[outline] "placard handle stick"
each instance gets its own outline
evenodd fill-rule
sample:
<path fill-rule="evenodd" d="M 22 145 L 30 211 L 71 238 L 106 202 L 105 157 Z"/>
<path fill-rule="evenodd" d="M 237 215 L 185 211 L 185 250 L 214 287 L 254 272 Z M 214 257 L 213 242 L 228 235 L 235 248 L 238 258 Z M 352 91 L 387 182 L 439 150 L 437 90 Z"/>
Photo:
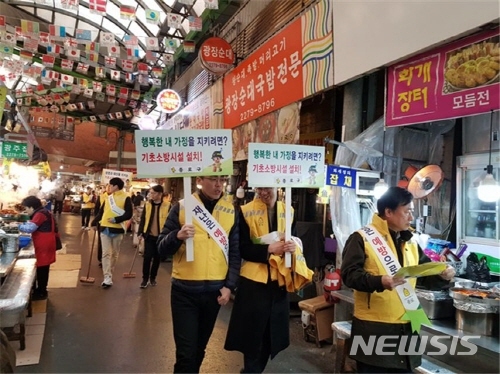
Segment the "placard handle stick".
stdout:
<path fill-rule="evenodd" d="M 285 187 L 285 241 L 291 241 L 291 232 L 292 220 L 293 218 L 291 214 L 290 214 L 292 206 L 291 205 L 291 187 Z M 286 251 L 285 256 L 285 267 L 290 268 L 292 264 L 291 253 Z"/>
<path fill-rule="evenodd" d="M 184 195 L 185 221 L 186 224 L 192 224 L 192 210 L 193 208 L 191 192 L 191 177 L 183 177 Z M 186 246 L 186 261 L 189 262 L 194 261 L 193 238 L 189 238 L 185 240 Z"/>

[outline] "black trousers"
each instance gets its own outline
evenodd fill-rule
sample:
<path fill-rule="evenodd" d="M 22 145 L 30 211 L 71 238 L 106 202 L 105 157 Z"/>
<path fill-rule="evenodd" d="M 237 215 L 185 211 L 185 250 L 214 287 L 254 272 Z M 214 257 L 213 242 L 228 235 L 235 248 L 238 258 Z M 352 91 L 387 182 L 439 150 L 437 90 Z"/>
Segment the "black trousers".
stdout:
<path fill-rule="evenodd" d="M 158 238 L 150 235 L 148 235 L 144 242 L 144 249 L 143 272 L 143 280 L 148 281 L 149 279 L 154 280 L 156 279 L 158 271 L 160 264 L 160 257 L 156 243 Z"/>
<path fill-rule="evenodd" d="M 214 327 L 220 307 L 216 299 L 220 295 L 219 291 L 195 293 L 189 293 L 181 290 L 173 285 L 171 291 L 171 303 L 174 338 L 176 346 L 176 361 L 174 367 L 174 373 L 198 373 L 204 357 L 206 347 Z"/>
<path fill-rule="evenodd" d="M 40 294 L 46 294 L 47 292 L 47 287 L 49 276 L 50 265 L 45 265 L 47 266 L 41 266 L 37 267 L 36 272 L 36 287 L 35 291 Z"/>
<path fill-rule="evenodd" d="M 103 262 L 102 261 L 102 244 L 100 234 L 100 227 L 99 223 L 96 227 L 97 233 L 96 232 L 97 238 L 97 258 L 99 263 Z"/>
<path fill-rule="evenodd" d="M 54 204 L 54 208 L 53 212 L 54 214 L 58 213 L 61 214 L 63 210 L 63 201 L 59 201 L 55 200 Z"/>
<path fill-rule="evenodd" d="M 91 216 L 91 209 L 81 209 L 82 223 L 82 227 L 89 227 L 90 220 Z"/>
<path fill-rule="evenodd" d="M 263 339 L 255 354 L 244 354 L 244 367 L 241 373 L 262 373 L 264 370 L 267 364 L 271 354 L 271 340 L 269 323 L 268 323 L 265 331 Z"/>

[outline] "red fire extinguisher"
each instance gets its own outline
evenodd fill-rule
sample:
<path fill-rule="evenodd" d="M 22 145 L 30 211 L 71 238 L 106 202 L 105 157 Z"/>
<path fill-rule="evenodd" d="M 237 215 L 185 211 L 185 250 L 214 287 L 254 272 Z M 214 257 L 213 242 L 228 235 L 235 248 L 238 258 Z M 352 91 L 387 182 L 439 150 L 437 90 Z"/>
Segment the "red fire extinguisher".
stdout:
<path fill-rule="evenodd" d="M 331 291 L 341 290 L 341 283 L 340 270 L 335 270 L 333 271 L 327 271 L 325 275 L 324 282 L 324 296 L 326 301 L 330 303 L 334 303 L 339 301 L 339 299 L 332 296 Z"/>

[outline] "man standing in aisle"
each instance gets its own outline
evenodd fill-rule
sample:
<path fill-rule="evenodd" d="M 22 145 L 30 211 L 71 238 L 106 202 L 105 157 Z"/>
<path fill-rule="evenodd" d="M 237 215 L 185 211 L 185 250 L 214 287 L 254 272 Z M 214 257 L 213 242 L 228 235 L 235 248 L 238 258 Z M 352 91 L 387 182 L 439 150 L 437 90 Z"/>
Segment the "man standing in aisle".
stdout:
<path fill-rule="evenodd" d="M 428 320 L 420 306 L 415 310 L 404 307 L 414 301 L 419 303 L 414 291 L 416 279 L 407 279 L 389 275 L 388 266 L 410 266 L 430 261 L 423 253 L 409 231 L 413 216 L 413 195 L 408 191 L 399 187 L 391 187 L 377 202 L 378 214 L 374 214 L 371 225 L 351 234 L 345 245 L 341 270 L 342 280 L 347 287 L 354 289 L 354 315 L 352 323 L 352 337 L 361 337 L 366 343 L 372 337 L 391 336 L 391 343 L 384 346 L 385 355 L 379 355 L 374 352 L 366 354 L 359 346 L 356 352 L 351 351 L 350 357 L 357 361 L 357 373 L 410 373 L 421 364 L 421 355 L 410 355 L 400 354 L 401 350 L 399 346 L 413 335 L 418 336 L 418 332 L 413 331 L 412 324 Z M 453 279 L 455 272 L 452 267 L 448 267 L 440 276 L 424 277 L 425 281 L 440 282 Z M 413 317 L 411 322 L 404 316 Z"/>
<path fill-rule="evenodd" d="M 151 200 L 146 202 L 142 213 L 137 234 L 144 242 L 143 279 L 140 288 L 146 288 L 149 282 L 152 287 L 157 285 L 156 279 L 160 263 L 160 255 L 158 251 L 157 242 L 160 231 L 166 221 L 170 207 L 170 203 L 164 203 L 162 198 L 163 196 L 163 187 L 160 185 L 155 185 L 150 190 L 149 195 Z"/>
<path fill-rule="evenodd" d="M 231 292 L 236 286 L 239 275 L 240 266 L 238 217 L 230 197 L 222 195 L 226 178 L 218 177 L 196 177 L 196 183 L 202 188 L 191 196 L 193 203 L 193 224 L 185 224 L 184 201 L 180 202 L 172 208 L 158 240 L 158 248 L 161 256 L 173 255 L 171 302 L 174 338 L 176 345 L 176 361 L 174 367 L 174 373 L 198 373 L 205 355 L 205 350 L 215 324 L 221 304 L 226 305 L 230 298 Z M 186 261 L 186 240 L 193 237 L 194 261 Z"/>
<path fill-rule="evenodd" d="M 102 264 L 104 279 L 101 285 L 104 289 L 113 286 L 112 276 L 117 259 L 119 254 L 121 242 L 126 231 L 126 222 L 132 217 L 133 209 L 132 202 L 127 193 L 123 190 L 124 184 L 123 180 L 115 177 L 110 180 L 107 186 L 107 198 L 101 208 L 98 215 L 93 219 L 92 226 L 99 224 L 100 236 L 102 244 Z"/>
<path fill-rule="evenodd" d="M 54 192 L 54 202 L 55 200 L 53 214 L 56 215 L 56 213 L 60 215 L 62 214 L 64 201 L 65 197 L 64 189 L 62 187 L 58 187 Z"/>
<path fill-rule="evenodd" d="M 89 226 L 92 209 L 95 207 L 95 203 L 91 200 L 93 200 L 93 196 L 91 187 L 87 187 L 85 192 L 82 195 L 82 206 L 81 210 L 82 222 L 82 230 L 89 230 L 90 228 Z"/>

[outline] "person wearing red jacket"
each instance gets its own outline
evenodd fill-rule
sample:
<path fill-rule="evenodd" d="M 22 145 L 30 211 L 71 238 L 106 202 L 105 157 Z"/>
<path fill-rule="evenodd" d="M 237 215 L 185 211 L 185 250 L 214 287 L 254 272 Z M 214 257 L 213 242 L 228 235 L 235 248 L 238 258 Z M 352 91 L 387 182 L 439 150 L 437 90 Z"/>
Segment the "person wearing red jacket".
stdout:
<path fill-rule="evenodd" d="M 36 287 L 32 299 L 35 300 L 44 300 L 48 297 L 47 287 L 49 276 L 50 265 L 56 261 L 56 235 L 58 235 L 57 226 L 51 212 L 44 208 L 40 199 L 34 196 L 28 196 L 20 203 L 26 208 L 26 212 L 30 215 L 30 221 L 19 224 L 19 231 L 29 233 L 31 233 L 35 251 L 37 271 L 36 280 Z"/>

